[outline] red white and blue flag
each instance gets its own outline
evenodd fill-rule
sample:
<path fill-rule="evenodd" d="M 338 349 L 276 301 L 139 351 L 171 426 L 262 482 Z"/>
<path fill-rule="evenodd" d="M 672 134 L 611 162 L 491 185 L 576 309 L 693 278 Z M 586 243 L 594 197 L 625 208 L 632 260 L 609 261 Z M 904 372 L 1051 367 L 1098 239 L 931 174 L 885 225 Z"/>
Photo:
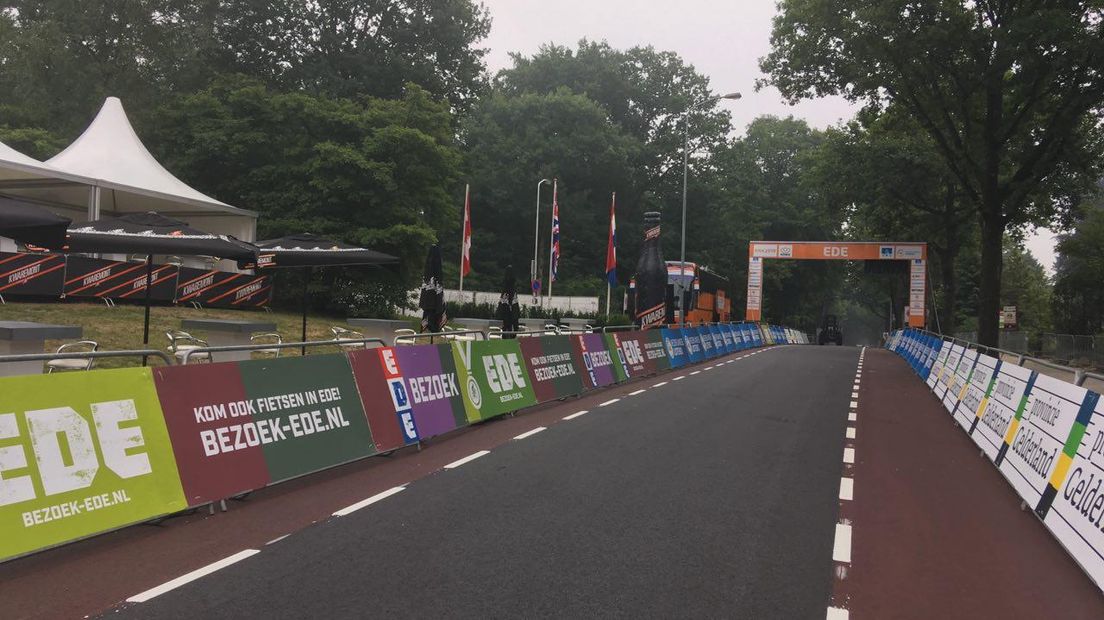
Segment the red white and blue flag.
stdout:
<path fill-rule="evenodd" d="M 551 261 L 550 267 L 551 273 L 551 282 L 557 281 L 558 277 L 558 265 L 560 257 L 560 222 L 558 210 L 557 187 L 555 179 L 553 182 L 553 200 L 552 223 L 552 238 Z"/>
<path fill-rule="evenodd" d="M 617 287 L 616 268 L 617 264 L 616 255 L 616 249 L 617 245 L 616 236 L 615 208 L 616 198 L 616 194 L 614 191 L 611 202 L 609 230 L 606 263 L 606 272 L 608 285 L 612 287 Z"/>

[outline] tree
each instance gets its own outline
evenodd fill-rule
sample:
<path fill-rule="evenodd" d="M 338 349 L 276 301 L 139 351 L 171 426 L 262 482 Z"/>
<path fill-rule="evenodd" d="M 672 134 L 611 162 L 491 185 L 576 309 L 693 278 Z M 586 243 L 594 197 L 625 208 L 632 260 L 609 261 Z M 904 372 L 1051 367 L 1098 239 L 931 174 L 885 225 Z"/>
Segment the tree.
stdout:
<path fill-rule="evenodd" d="M 1004 257 L 1004 269 L 1002 273 L 1002 306 L 1015 306 L 1017 310 L 1017 325 L 1019 329 L 1032 332 L 1049 331 L 1053 329 L 1051 317 L 1051 300 L 1052 286 L 1044 268 L 1018 241 L 1007 237 L 1005 242 Z"/>
<path fill-rule="evenodd" d="M 1046 223 L 1070 207 L 1099 162 L 1100 153 L 1091 144 L 1098 139 L 1098 121 L 1104 94 L 1104 11 L 1094 3 L 1060 0 L 1043 4 L 1026 0 L 916 3 L 897 0 L 785 0 L 773 26 L 772 52 L 760 62 L 771 83 L 791 100 L 837 93 L 876 109 L 890 103 L 901 106 L 924 128 L 977 213 L 981 227 L 981 281 L 978 340 L 993 347 L 997 344 L 1003 238 L 1007 229 Z"/>
<path fill-rule="evenodd" d="M 1100 193 L 1084 205 L 1084 217 L 1076 225 L 1072 233 L 1062 236 L 1057 245 L 1058 256 L 1055 279 L 1053 311 L 1056 328 L 1064 333 L 1081 334 L 1096 334 L 1104 330 L 1104 289 L 1101 285 L 1101 277 L 1104 272 L 1104 193 Z"/>
<path fill-rule="evenodd" d="M 536 183 L 541 179 L 557 177 L 562 231 L 559 279 L 553 291 L 590 294 L 602 288 L 610 194 L 618 190 L 619 254 L 623 266 L 633 264 L 639 239 L 641 204 L 622 195 L 622 189 L 636 183 L 632 162 L 640 145 L 609 122 L 606 112 L 590 99 L 564 88 L 548 94 L 492 95 L 481 101 L 461 126 L 472 190 L 472 212 L 474 230 L 472 287 L 496 290 L 506 265 L 512 263 L 518 276 L 523 278 L 532 257 Z M 542 194 L 540 253 L 544 285 L 547 290 L 548 239 L 551 187 L 544 187 Z M 626 272 L 618 280 L 627 281 Z"/>
<path fill-rule="evenodd" d="M 240 76 L 227 76 L 201 92 L 172 98 L 157 111 L 160 122 L 148 136 L 148 146 L 164 164 L 184 178 L 194 179 L 197 188 L 232 204 L 261 212 L 259 236 L 265 238 L 306 231 L 326 235 L 400 256 L 408 285 L 418 276 L 429 244 L 457 230 L 459 214 L 458 193 L 461 156 L 454 139 L 448 104 L 434 100 L 423 90 L 412 83 L 401 100 L 365 99 L 355 101 L 304 94 L 273 92 L 258 81 Z"/>
<path fill-rule="evenodd" d="M 848 234 L 855 240 L 924 241 L 929 245 L 929 264 L 940 285 L 939 327 L 946 333 L 953 333 L 957 322 L 959 289 L 958 255 L 976 234 L 975 212 L 929 138 L 908 115 L 895 107 L 879 115 L 864 114 L 844 127 L 827 131 L 826 139 L 815 160 L 815 184 L 834 202 L 848 205 Z M 878 296 L 870 309 L 880 312 L 885 310 L 885 300 Z M 864 290 L 856 300 L 861 304 L 869 299 Z M 896 296 L 898 287 L 888 289 Z"/>

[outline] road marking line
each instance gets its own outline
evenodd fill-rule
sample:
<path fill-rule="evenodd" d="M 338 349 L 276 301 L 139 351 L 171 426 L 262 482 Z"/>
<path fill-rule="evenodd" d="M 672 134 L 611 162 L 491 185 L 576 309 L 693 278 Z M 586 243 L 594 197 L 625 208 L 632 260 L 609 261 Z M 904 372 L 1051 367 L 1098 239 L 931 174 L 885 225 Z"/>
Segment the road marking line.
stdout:
<path fill-rule="evenodd" d="M 843 462 L 849 464 L 854 464 L 855 460 L 855 448 L 844 448 Z"/>
<path fill-rule="evenodd" d="M 645 389 L 640 389 L 635 391 L 628 394 L 628 396 L 633 396 L 638 395 L 645 392 L 647 390 Z"/>
<path fill-rule="evenodd" d="M 826 620 L 849 620 L 849 611 L 845 609 L 833 607 L 828 607 L 827 610 Z"/>
<path fill-rule="evenodd" d="M 690 373 L 691 376 L 694 375 L 700 374 L 701 371 L 694 371 Z"/>
<path fill-rule="evenodd" d="M 851 401 L 850 404 L 850 408 L 854 409 L 858 407 L 858 402 L 856 401 Z"/>
<path fill-rule="evenodd" d="M 855 439 L 856 437 L 856 429 L 853 427 L 848 427 L 846 431 L 846 437 L 849 439 Z"/>
<path fill-rule="evenodd" d="M 286 534 L 281 536 L 280 536 L 265 543 L 266 547 L 267 546 L 274 544 L 287 538 L 291 535 L 290 534 Z"/>
<path fill-rule="evenodd" d="M 857 421 L 857 413 L 853 412 L 852 412 L 848 414 L 848 421 Z"/>
<path fill-rule="evenodd" d="M 488 450 L 482 450 L 444 466 L 444 469 L 451 469 L 456 468 L 490 453 Z"/>
<path fill-rule="evenodd" d="M 368 498 L 355 503 L 347 507 L 333 513 L 333 516 L 345 516 L 404 490 L 404 486 L 398 486 L 382 492 Z"/>
<path fill-rule="evenodd" d="M 683 375 L 681 376 L 680 376 L 673 378 L 673 381 L 676 381 L 684 379 L 687 376 Z"/>
<path fill-rule="evenodd" d="M 850 563 L 851 559 L 851 548 L 852 526 L 845 524 L 839 523 L 836 525 L 833 555 L 833 560 L 839 562 Z"/>
<path fill-rule="evenodd" d="M 540 426 L 542 427 L 537 427 L 531 430 L 514 437 L 513 440 L 519 440 L 524 439 L 546 430 L 546 427 Z"/>
<path fill-rule="evenodd" d="M 652 388 L 657 388 L 665 385 L 669 382 L 666 381 L 664 381 L 653 385 Z"/>
<path fill-rule="evenodd" d="M 571 414 L 562 418 L 564 420 L 570 420 L 576 418 L 585 414 L 588 413 L 588 410 L 583 410 L 572 414 Z"/>
<path fill-rule="evenodd" d="M 598 407 L 604 407 L 615 403 L 620 401 L 620 398 L 615 398 L 599 404 Z"/>
<path fill-rule="evenodd" d="M 155 597 L 175 589 L 261 552 L 255 549 L 246 549 L 228 557 L 186 574 L 127 599 L 131 603 L 143 603 Z"/>
<path fill-rule="evenodd" d="M 853 478 L 842 477 L 840 481 L 840 485 L 839 498 L 842 500 L 853 500 Z"/>

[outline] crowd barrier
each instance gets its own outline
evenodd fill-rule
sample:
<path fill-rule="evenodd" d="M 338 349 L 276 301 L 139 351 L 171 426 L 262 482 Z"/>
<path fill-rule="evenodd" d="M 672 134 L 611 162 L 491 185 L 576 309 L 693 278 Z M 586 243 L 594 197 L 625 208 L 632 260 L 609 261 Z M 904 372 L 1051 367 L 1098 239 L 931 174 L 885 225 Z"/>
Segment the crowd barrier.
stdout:
<path fill-rule="evenodd" d="M 625 332 L 591 333 L 497 340 L 475 340 L 357 350 L 342 353 L 208 364 L 173 365 L 0 378 L 0 561 L 239 495 L 297 477 L 420 442 L 473 423 L 545 402 L 726 354 L 770 344 L 807 341 L 800 333 L 780 327 L 743 323 Z"/>
<path fill-rule="evenodd" d="M 1022 500 L 1097 585 L 1104 590 L 1104 472 L 1104 403 L 1096 392 L 989 355 L 985 349 L 911 329 L 892 333 L 885 346 L 902 356 L 931 389 L 955 421 L 1002 474 Z"/>

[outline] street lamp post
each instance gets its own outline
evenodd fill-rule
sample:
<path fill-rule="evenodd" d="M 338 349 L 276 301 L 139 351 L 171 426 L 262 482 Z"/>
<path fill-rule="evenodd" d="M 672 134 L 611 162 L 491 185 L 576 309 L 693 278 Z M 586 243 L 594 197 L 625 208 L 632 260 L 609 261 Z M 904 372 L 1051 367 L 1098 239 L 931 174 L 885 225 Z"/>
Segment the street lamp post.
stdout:
<path fill-rule="evenodd" d="M 542 178 L 537 184 L 536 193 L 536 212 L 535 223 L 534 246 L 534 256 L 531 265 L 531 272 L 530 285 L 537 280 L 538 274 L 539 231 L 539 213 L 541 186 L 546 183 L 550 183 L 550 180 Z"/>
<path fill-rule="evenodd" d="M 689 106 L 683 114 L 684 144 L 684 164 L 682 204 L 680 264 L 680 275 L 678 285 L 676 289 L 678 294 L 680 313 L 680 324 L 685 324 L 687 312 L 685 297 L 685 272 L 686 222 L 688 175 L 689 145 L 689 114 L 698 108 L 721 99 L 740 99 L 741 95 L 738 91 L 724 95 L 709 97 Z"/>

